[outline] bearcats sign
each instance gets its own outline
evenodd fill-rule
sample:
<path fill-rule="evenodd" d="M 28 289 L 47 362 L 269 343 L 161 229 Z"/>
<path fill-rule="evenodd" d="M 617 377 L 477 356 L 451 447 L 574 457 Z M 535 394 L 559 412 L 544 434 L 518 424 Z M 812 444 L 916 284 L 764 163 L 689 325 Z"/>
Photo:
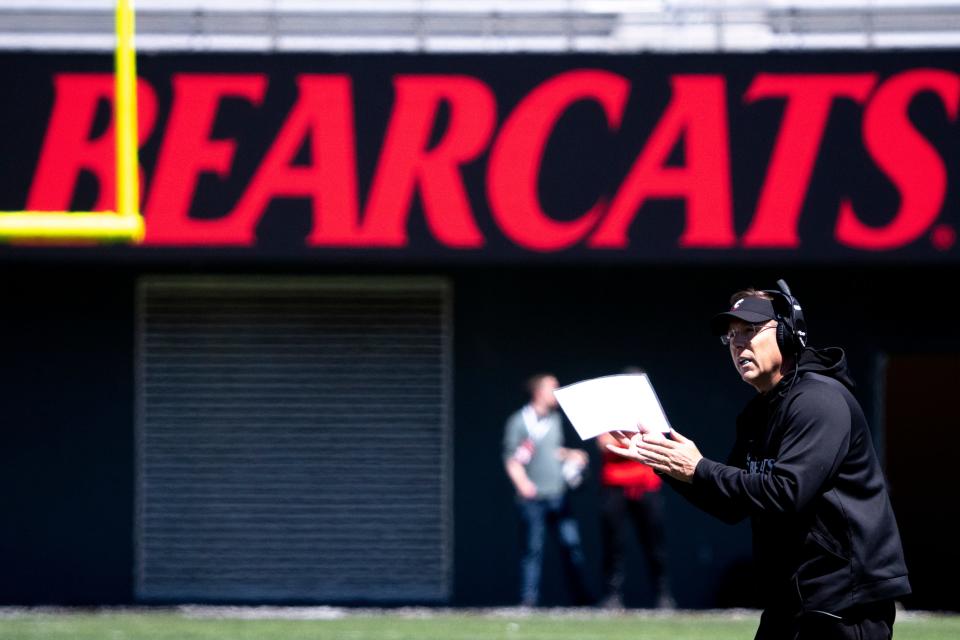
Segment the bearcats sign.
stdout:
<path fill-rule="evenodd" d="M 296 251 L 318 256 L 337 251 L 362 255 L 516 257 L 527 255 L 628 260 L 731 259 L 753 255 L 803 260 L 896 258 L 955 261 L 960 149 L 957 144 L 960 54 L 900 55 L 661 56 L 320 56 L 316 55 L 142 56 L 138 88 L 145 246 L 161 248 L 244 248 L 252 252 Z M 4 172 L 0 187 L 0 208 L 108 210 L 114 207 L 114 150 L 110 110 L 112 79 L 105 56 L 0 55 L 0 74 L 10 98 L 0 107 Z"/>

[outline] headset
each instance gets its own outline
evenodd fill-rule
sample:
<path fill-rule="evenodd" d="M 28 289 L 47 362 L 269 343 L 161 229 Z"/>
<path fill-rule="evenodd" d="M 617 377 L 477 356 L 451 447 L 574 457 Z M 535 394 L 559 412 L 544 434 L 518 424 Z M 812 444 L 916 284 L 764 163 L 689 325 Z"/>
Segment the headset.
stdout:
<path fill-rule="evenodd" d="M 789 286 L 782 278 L 777 281 L 778 290 L 765 290 L 764 292 L 772 296 L 772 302 L 777 323 L 776 332 L 776 340 L 781 353 L 785 355 L 799 355 L 807 345 L 807 329 L 802 308 L 797 299 L 792 296 Z"/>

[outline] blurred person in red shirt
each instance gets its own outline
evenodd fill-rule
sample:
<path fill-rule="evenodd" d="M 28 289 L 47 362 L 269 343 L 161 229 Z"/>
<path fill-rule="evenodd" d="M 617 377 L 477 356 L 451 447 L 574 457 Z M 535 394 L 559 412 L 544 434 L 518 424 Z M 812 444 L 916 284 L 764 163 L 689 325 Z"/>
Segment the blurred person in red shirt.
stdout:
<path fill-rule="evenodd" d="M 663 521 L 663 498 L 661 494 L 662 481 L 652 468 L 642 463 L 625 458 L 610 451 L 606 445 L 618 443 L 611 434 L 602 434 L 597 440 L 602 459 L 600 487 L 601 530 L 603 541 L 603 574 L 605 594 L 601 605 L 608 608 L 623 608 L 623 586 L 626 574 L 626 554 L 629 529 L 628 520 L 632 523 L 633 531 L 647 560 L 657 608 L 672 609 L 675 605 L 669 583 Z M 640 374 L 645 371 L 638 367 L 627 367 L 623 373 Z"/>

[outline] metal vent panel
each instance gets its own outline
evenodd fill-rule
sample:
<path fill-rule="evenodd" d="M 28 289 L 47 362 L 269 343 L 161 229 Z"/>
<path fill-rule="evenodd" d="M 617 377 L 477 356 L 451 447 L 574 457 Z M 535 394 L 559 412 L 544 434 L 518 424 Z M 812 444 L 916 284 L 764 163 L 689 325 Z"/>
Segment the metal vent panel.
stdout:
<path fill-rule="evenodd" d="M 321 280 L 144 279 L 139 285 L 137 597 L 144 600 L 333 601 L 443 601 L 449 597 L 451 560 L 449 391 L 450 337 L 448 290 L 442 280 Z"/>

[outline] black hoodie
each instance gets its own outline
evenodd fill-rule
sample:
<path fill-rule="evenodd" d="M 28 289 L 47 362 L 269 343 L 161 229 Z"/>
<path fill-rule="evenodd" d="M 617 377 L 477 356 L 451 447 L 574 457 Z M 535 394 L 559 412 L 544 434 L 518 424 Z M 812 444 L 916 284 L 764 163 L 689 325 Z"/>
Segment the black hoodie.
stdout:
<path fill-rule="evenodd" d="M 737 439 L 726 465 L 704 458 L 698 465 L 691 485 L 671 480 L 671 484 L 698 507 L 731 524 L 751 517 L 755 563 L 763 576 L 763 592 L 768 605 L 793 611 L 824 611 L 834 613 L 856 605 L 911 593 L 898 530 L 863 411 L 851 392 L 854 384 L 848 375 L 844 353 L 840 348 L 807 349 L 800 355 L 797 375 L 787 374 L 775 388 L 754 398 L 737 419 Z"/>

